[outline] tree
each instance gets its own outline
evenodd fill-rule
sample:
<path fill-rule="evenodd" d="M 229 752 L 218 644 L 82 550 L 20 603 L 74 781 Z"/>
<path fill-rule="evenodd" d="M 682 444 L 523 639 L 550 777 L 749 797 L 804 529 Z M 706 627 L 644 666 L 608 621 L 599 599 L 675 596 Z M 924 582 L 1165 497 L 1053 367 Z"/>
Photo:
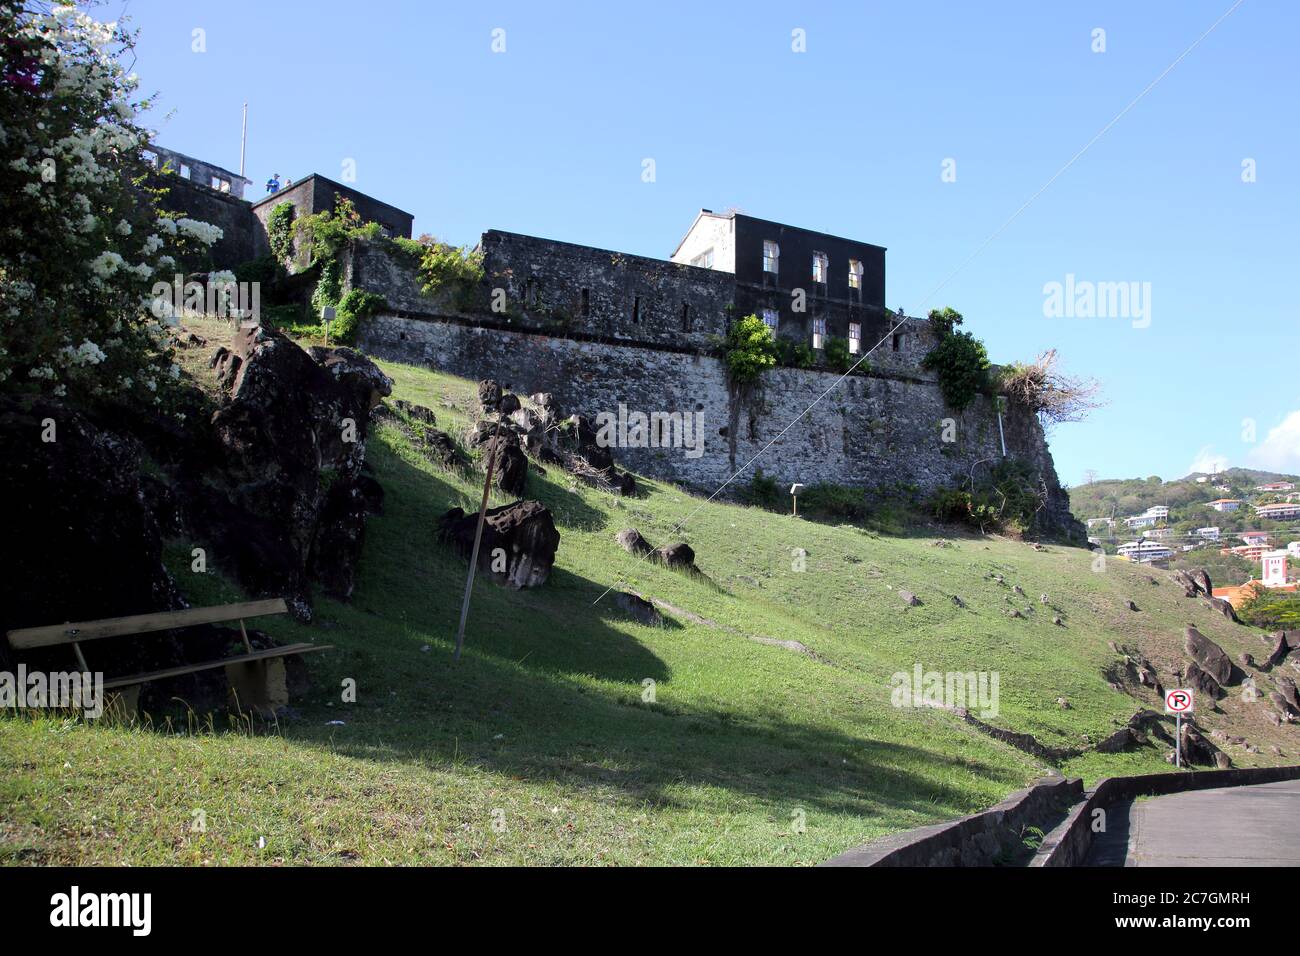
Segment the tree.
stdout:
<path fill-rule="evenodd" d="M 0 192 L 6 199 L 0 237 L 0 390 L 61 396 L 118 394 L 159 402 L 158 388 L 180 372 L 171 361 L 166 327 L 178 303 L 158 299 L 159 282 L 171 282 L 178 259 L 220 239 L 222 230 L 208 223 L 162 216 L 157 205 L 158 193 L 144 186 L 151 167 L 142 154 L 150 134 L 135 121 L 149 100 L 135 98 L 138 81 L 122 64 L 133 57 L 134 36 L 119 26 L 101 23 L 71 7 L 56 6 L 48 13 L 18 0 L 0 0 L 0 130 Z"/>
<path fill-rule="evenodd" d="M 773 337 L 771 328 L 753 313 L 735 322 L 728 332 L 724 355 L 724 360 L 733 383 L 742 386 L 752 382 L 766 369 L 775 366 L 778 352 L 777 344 Z"/>

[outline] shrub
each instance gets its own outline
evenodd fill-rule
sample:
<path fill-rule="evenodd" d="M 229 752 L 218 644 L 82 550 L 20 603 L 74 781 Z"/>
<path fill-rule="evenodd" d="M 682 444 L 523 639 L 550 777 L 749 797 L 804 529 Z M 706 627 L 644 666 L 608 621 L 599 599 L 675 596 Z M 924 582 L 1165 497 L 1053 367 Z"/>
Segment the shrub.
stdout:
<path fill-rule="evenodd" d="M 848 340 L 830 336 L 825 345 L 824 352 L 826 361 L 829 366 L 842 373 L 847 371 L 852 367 L 854 359 L 849 350 Z"/>
<path fill-rule="evenodd" d="M 802 369 L 812 368 L 816 362 L 816 357 L 811 347 L 804 343 L 798 343 L 786 338 L 778 339 L 778 360 L 780 365 Z"/>
<path fill-rule="evenodd" d="M 775 478 L 764 475 L 762 468 L 757 468 L 748 485 L 743 489 L 740 495 L 741 500 L 747 504 L 771 510 L 779 510 L 784 502 L 784 496 Z"/>
<path fill-rule="evenodd" d="M 453 302 L 460 308 L 469 304 L 473 294 L 484 279 L 483 256 L 481 251 L 451 245 L 431 239 L 424 246 L 418 269 L 424 295 L 434 296 L 444 292 L 450 293 Z"/>
<path fill-rule="evenodd" d="M 1237 612 L 1240 619 L 1249 625 L 1270 630 L 1277 629 L 1290 629 L 1300 627 L 1300 594 L 1292 592 L 1274 592 L 1257 584 L 1252 589 L 1250 595 Z"/>
<path fill-rule="evenodd" d="M 1056 370 L 1057 352 L 1053 349 L 1043 353 L 1032 363 L 1013 363 L 1000 369 L 997 384 L 998 391 L 1043 417 L 1048 423 L 1083 421 L 1093 409 L 1101 406 L 1099 383 L 1095 380 L 1069 377 Z M 1154 477 L 1154 483 L 1159 484 L 1161 479 Z"/>
<path fill-rule="evenodd" d="M 160 391 L 181 372 L 172 360 L 165 325 L 182 305 L 167 299 L 179 262 L 211 260 L 208 248 L 223 236 L 219 227 L 159 212 L 166 176 L 144 159 L 150 136 L 137 119 L 152 103 L 138 94 L 138 80 L 131 72 L 136 37 L 119 25 L 100 23 L 78 7 L 10 2 L 0 4 L 0 111 L 4 160 L 0 164 L 0 193 L 4 198 L 4 227 L 0 237 L 0 389 L 72 398 L 103 396 L 161 404 Z"/>
<path fill-rule="evenodd" d="M 937 489 L 927 500 L 927 511 L 939 521 L 969 525 L 983 532 L 998 531 L 1020 534 L 1028 531 L 1045 502 L 1045 493 L 1026 464 L 1012 459 L 1002 459 L 990 469 L 987 476 L 980 481 L 970 477 L 961 487 Z"/>
<path fill-rule="evenodd" d="M 755 381 L 763 371 L 775 365 L 778 349 L 770 328 L 753 313 L 735 322 L 729 329 L 725 345 L 724 360 L 732 382 L 737 385 L 745 385 Z"/>
<path fill-rule="evenodd" d="M 941 391 L 948 406 L 957 412 L 969 406 L 978 394 L 990 387 L 988 372 L 989 362 L 984 345 L 969 333 L 954 331 L 942 337 L 933 349 L 922 359 L 922 367 L 937 373 Z"/>
<path fill-rule="evenodd" d="M 807 487 L 799 497 L 799 508 L 801 513 L 858 521 L 866 519 L 869 513 L 865 494 L 862 490 L 831 483 L 818 483 Z"/>
<path fill-rule="evenodd" d="M 331 326 L 331 341 L 346 345 L 355 344 L 355 339 L 361 320 L 370 316 L 387 306 L 385 298 L 381 295 L 353 288 L 338 303 L 335 322 Z"/>

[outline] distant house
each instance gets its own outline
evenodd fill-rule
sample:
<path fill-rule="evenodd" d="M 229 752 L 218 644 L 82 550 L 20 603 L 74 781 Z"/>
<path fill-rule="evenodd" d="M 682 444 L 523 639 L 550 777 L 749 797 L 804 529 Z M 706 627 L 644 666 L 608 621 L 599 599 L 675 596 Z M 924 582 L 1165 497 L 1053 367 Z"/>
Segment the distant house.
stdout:
<path fill-rule="evenodd" d="M 1140 563 L 1148 563 L 1165 559 L 1171 557 L 1173 552 L 1168 546 L 1151 541 L 1143 541 L 1139 542 L 1129 542 L 1119 546 L 1116 551 L 1120 557 Z"/>
<path fill-rule="evenodd" d="M 1255 513 L 1257 517 L 1272 520 L 1291 520 L 1300 517 L 1300 502 L 1279 502 L 1271 504 L 1259 505 L 1255 507 Z"/>
<path fill-rule="evenodd" d="M 1161 527 L 1157 528 L 1153 528 L 1144 535 L 1149 539 L 1161 539 L 1170 537 L 1174 534 L 1174 529 L 1167 527 Z"/>
<path fill-rule="evenodd" d="M 1271 493 L 1288 492 L 1295 489 L 1295 484 L 1287 481 L 1279 481 L 1263 484 L 1255 487 L 1254 491 Z"/>
<path fill-rule="evenodd" d="M 1243 545 L 1231 548 L 1221 549 L 1221 554 L 1226 555 L 1235 555 L 1251 562 L 1259 561 L 1264 553 L 1270 549 L 1267 544 L 1255 544 L 1251 545 Z"/>
<path fill-rule="evenodd" d="M 1220 539 L 1220 528 L 1216 526 L 1197 528 L 1196 533 L 1202 539 L 1214 541 Z"/>
<path fill-rule="evenodd" d="M 1253 532 L 1245 532 L 1240 536 L 1242 541 L 1247 545 L 1266 544 L 1269 540 L 1269 535 L 1267 532 L 1255 531 Z"/>
<path fill-rule="evenodd" d="M 1292 555 L 1296 557 L 1300 557 L 1300 541 L 1289 542 L 1286 550 Z"/>
<path fill-rule="evenodd" d="M 1208 502 L 1207 506 L 1219 512 L 1232 512 L 1238 510 L 1243 502 L 1239 499 L 1229 499 L 1222 498 Z"/>
<path fill-rule="evenodd" d="M 1167 506 L 1152 506 L 1141 514 L 1123 519 L 1125 524 L 1128 528 L 1141 528 L 1155 525 L 1158 521 L 1167 520 L 1169 510 Z"/>
<path fill-rule="evenodd" d="M 1288 592 L 1295 592 L 1299 589 L 1296 583 L 1288 582 L 1287 561 L 1290 552 L 1285 550 L 1273 551 L 1263 550 L 1258 559 L 1262 565 L 1262 575 L 1260 579 L 1253 579 L 1240 586 L 1233 586 L 1214 588 L 1212 593 L 1214 597 L 1224 599 L 1238 609 L 1258 591 L 1265 588 L 1275 591 Z"/>
<path fill-rule="evenodd" d="M 1104 524 L 1108 527 L 1114 527 L 1115 523 L 1115 518 L 1091 518 L 1086 521 L 1087 528 L 1090 529 L 1095 525 L 1100 524 Z"/>

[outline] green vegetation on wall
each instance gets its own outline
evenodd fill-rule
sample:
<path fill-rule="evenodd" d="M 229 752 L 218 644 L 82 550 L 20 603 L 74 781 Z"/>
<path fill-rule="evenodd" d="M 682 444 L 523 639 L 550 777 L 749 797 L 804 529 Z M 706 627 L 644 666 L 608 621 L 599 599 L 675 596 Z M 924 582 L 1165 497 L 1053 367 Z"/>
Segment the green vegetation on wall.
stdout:
<path fill-rule="evenodd" d="M 774 366 L 777 360 L 778 348 L 769 326 L 754 314 L 750 314 L 733 324 L 729 330 L 724 348 L 723 358 L 733 385 L 743 386 L 754 382 L 763 371 Z"/>
<path fill-rule="evenodd" d="M 941 391 L 948 406 L 957 412 L 969 406 L 980 392 L 989 389 L 989 361 L 984 344 L 970 334 L 956 329 L 963 321 L 961 314 L 946 306 L 943 310 L 932 310 L 928 316 L 939 343 L 922 359 L 922 367 L 937 374 Z"/>
<path fill-rule="evenodd" d="M 294 219 L 296 208 L 291 202 L 286 201 L 276 205 L 269 214 L 267 229 L 269 244 L 273 254 L 280 263 L 286 264 L 291 260 L 294 250 Z"/>

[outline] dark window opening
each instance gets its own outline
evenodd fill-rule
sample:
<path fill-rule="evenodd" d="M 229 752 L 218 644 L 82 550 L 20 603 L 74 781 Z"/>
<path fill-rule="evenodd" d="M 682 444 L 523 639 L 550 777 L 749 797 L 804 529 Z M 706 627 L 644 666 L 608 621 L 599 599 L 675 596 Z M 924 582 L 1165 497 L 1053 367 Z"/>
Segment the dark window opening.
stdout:
<path fill-rule="evenodd" d="M 535 279 L 530 278 L 526 281 L 525 292 L 525 306 L 531 306 L 535 305 L 537 296 L 536 285 Z"/>
<path fill-rule="evenodd" d="M 690 304 L 684 303 L 682 307 L 681 320 L 681 330 L 684 332 L 691 332 L 691 327 Z"/>
<path fill-rule="evenodd" d="M 632 314 L 632 323 L 638 323 L 640 318 L 641 300 L 639 296 L 634 297 L 634 304 Z"/>
<path fill-rule="evenodd" d="M 584 287 L 581 291 L 581 313 L 584 317 L 590 315 L 590 290 Z"/>
<path fill-rule="evenodd" d="M 896 352 L 900 351 L 902 338 L 902 334 L 896 333 L 892 335 L 892 350 Z"/>

